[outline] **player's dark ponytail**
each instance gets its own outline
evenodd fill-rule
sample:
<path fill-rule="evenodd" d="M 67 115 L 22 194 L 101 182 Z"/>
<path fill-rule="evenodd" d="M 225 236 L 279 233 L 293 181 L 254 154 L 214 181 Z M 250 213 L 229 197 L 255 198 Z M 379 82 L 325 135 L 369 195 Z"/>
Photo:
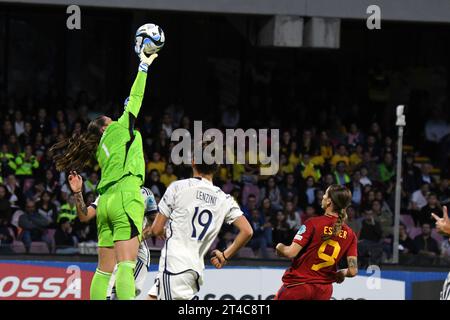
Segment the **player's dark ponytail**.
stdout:
<path fill-rule="evenodd" d="M 339 185 L 331 185 L 328 190 L 328 195 L 332 202 L 333 210 L 338 214 L 338 218 L 333 227 L 333 232 L 332 230 L 333 235 L 337 235 L 342 229 L 342 227 L 347 218 L 347 209 L 351 204 L 352 197 L 351 193 L 349 189 L 343 186 Z"/>
<path fill-rule="evenodd" d="M 81 171 L 90 164 L 94 157 L 100 140 L 102 135 L 102 128 L 105 124 L 106 119 L 104 116 L 100 116 L 89 123 L 86 133 L 80 134 L 76 134 L 69 138 L 64 139 L 58 142 L 51 147 L 50 150 L 54 154 L 53 159 L 55 161 L 56 169 L 61 172 L 62 171 L 69 172 L 73 170 L 77 171 Z"/>

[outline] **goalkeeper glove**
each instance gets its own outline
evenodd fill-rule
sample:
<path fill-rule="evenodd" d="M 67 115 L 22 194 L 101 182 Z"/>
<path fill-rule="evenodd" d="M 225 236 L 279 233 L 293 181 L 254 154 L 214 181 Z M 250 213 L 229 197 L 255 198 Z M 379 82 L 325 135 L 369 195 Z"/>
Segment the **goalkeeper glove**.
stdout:
<path fill-rule="evenodd" d="M 139 56 L 140 59 L 139 70 L 144 72 L 147 73 L 148 69 L 148 68 L 152 63 L 158 56 L 159 55 L 155 53 L 150 55 L 148 58 L 143 51 L 143 49 L 141 49 L 141 52 Z"/>

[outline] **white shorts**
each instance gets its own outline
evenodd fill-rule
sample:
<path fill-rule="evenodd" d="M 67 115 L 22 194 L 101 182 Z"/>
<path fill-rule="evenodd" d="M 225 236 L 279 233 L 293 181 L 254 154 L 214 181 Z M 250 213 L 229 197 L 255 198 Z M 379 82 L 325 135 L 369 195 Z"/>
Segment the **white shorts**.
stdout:
<path fill-rule="evenodd" d="M 450 300 L 450 273 L 449 273 L 445 281 L 441 292 L 440 299 L 441 300 Z"/>
<path fill-rule="evenodd" d="M 164 272 L 159 272 L 156 276 L 154 284 L 148 293 L 149 296 L 155 297 L 159 300 L 189 300 L 196 299 L 196 295 L 200 288 L 199 277 L 197 272 L 191 270 L 178 274 L 172 274 Z"/>

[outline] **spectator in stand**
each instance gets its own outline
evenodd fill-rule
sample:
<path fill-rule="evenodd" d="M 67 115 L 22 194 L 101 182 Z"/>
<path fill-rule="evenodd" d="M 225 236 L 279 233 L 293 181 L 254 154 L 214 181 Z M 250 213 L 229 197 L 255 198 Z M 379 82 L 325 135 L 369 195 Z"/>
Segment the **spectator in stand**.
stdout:
<path fill-rule="evenodd" d="M 241 208 L 245 216 L 249 222 L 252 220 L 251 212 L 255 209 L 257 208 L 257 200 L 255 195 L 253 194 L 249 194 L 247 198 L 246 204 Z"/>
<path fill-rule="evenodd" d="M 368 171 L 367 167 L 363 166 L 360 169 L 360 176 L 361 174 L 360 182 L 362 185 L 363 186 L 372 185 L 372 181 L 371 180 L 368 176 Z"/>
<path fill-rule="evenodd" d="M 272 232 L 271 227 L 267 226 L 271 223 L 266 223 L 264 216 L 260 213 L 258 209 L 254 209 L 250 211 L 251 217 L 250 223 L 252 227 L 253 231 L 253 237 L 250 242 L 250 246 L 253 250 L 256 256 L 258 256 L 260 252 L 263 258 L 268 258 L 267 246 L 272 244 Z"/>
<path fill-rule="evenodd" d="M 399 250 L 400 254 L 414 254 L 416 253 L 416 249 L 413 241 L 409 236 L 406 229 L 405 225 L 401 224 L 399 226 Z"/>
<path fill-rule="evenodd" d="M 6 187 L 6 188 L 8 192 L 10 204 L 13 209 L 16 209 L 23 205 L 23 193 L 18 181 L 16 179 L 15 175 L 11 174 L 7 176 Z"/>
<path fill-rule="evenodd" d="M 74 233 L 71 221 L 67 218 L 64 217 L 59 220 L 58 227 L 54 235 L 54 239 L 56 247 L 56 254 L 73 254 L 78 253 L 78 241 Z"/>
<path fill-rule="evenodd" d="M 335 183 L 339 185 L 345 185 L 349 184 L 351 180 L 350 177 L 347 172 L 347 166 L 345 162 L 343 161 L 339 161 L 336 166 L 336 170 L 334 172 Z"/>
<path fill-rule="evenodd" d="M 12 171 L 9 166 L 9 162 L 13 160 L 14 159 L 14 155 L 9 151 L 9 149 L 8 145 L 4 143 L 1 147 L 0 154 L 0 163 L 1 161 L 0 168 L 0 183 L 3 183 L 3 176 L 7 176 L 8 174 L 12 173 Z"/>
<path fill-rule="evenodd" d="M 330 160 L 333 155 L 333 148 L 327 132 L 328 131 L 321 131 L 320 135 L 319 144 L 319 151 L 322 156 L 325 160 Z"/>
<path fill-rule="evenodd" d="M 347 135 L 347 145 L 355 147 L 357 145 L 364 142 L 364 138 L 358 127 L 356 123 L 352 123 L 350 126 L 349 132 Z"/>
<path fill-rule="evenodd" d="M 317 215 L 323 214 L 322 204 L 322 200 L 325 192 L 321 189 L 316 189 L 315 192 L 315 199 L 313 204 L 316 214 L 319 214 Z"/>
<path fill-rule="evenodd" d="M 307 154 L 312 154 L 314 149 L 315 149 L 315 143 L 314 143 L 312 134 L 311 130 L 307 129 L 305 130 L 304 130 L 300 144 L 300 153 L 302 154 L 309 153 Z"/>
<path fill-rule="evenodd" d="M 280 154 L 286 154 L 289 152 L 291 141 L 291 136 L 289 131 L 284 131 L 282 135 L 282 137 L 280 145 L 280 150 L 279 148 Z"/>
<path fill-rule="evenodd" d="M 290 144 L 290 149 L 288 155 L 288 162 L 295 168 L 300 163 L 301 159 L 301 155 L 298 150 L 298 145 L 296 141 L 292 141 Z"/>
<path fill-rule="evenodd" d="M 290 230 L 296 230 L 300 227 L 302 222 L 301 219 L 300 214 L 296 209 L 294 206 L 293 202 L 289 201 L 285 203 L 285 208 L 286 222 L 288 223 Z"/>
<path fill-rule="evenodd" d="M 359 238 L 358 249 L 358 253 L 360 260 L 363 265 L 370 264 L 377 264 L 381 263 L 383 248 L 381 243 L 383 231 L 379 222 L 376 218 L 374 213 L 370 210 L 366 210 L 363 217 Z"/>
<path fill-rule="evenodd" d="M 278 211 L 275 215 L 275 219 L 273 219 L 273 227 L 272 236 L 273 242 L 274 244 L 279 243 L 283 243 L 287 245 L 292 239 L 292 233 L 286 220 L 286 216 L 282 211 Z"/>
<path fill-rule="evenodd" d="M 84 183 L 84 192 L 87 193 L 91 192 L 95 192 L 97 187 L 98 181 L 98 174 L 94 171 L 92 172 L 91 172 L 88 178 Z"/>
<path fill-rule="evenodd" d="M 320 168 L 317 167 L 311 160 L 310 154 L 306 153 L 307 154 L 303 154 L 303 156 L 302 160 L 299 164 L 296 169 L 297 173 L 296 175 L 299 176 L 304 179 L 311 176 L 314 180 L 314 182 L 318 182 L 321 177 L 321 173 Z"/>
<path fill-rule="evenodd" d="M 152 170 L 157 170 L 158 174 L 160 175 L 164 172 L 166 165 L 166 163 L 162 158 L 160 153 L 155 151 L 152 155 L 152 160 L 150 160 L 147 164 L 147 173 L 151 173 Z"/>
<path fill-rule="evenodd" d="M 335 178 L 333 174 L 329 173 L 325 175 L 322 180 L 322 184 L 321 188 L 324 190 L 326 190 L 330 185 L 335 184 Z"/>
<path fill-rule="evenodd" d="M 441 260 L 442 264 L 447 264 L 447 266 L 450 262 L 450 238 L 449 236 L 445 236 L 443 241 L 442 241 L 440 249 L 441 253 Z"/>
<path fill-rule="evenodd" d="M 422 226 L 422 233 L 414 238 L 414 245 L 417 250 L 418 254 L 422 256 L 423 260 L 428 264 L 433 263 L 436 257 L 440 255 L 439 247 L 437 241 L 431 237 L 431 225 L 425 222 Z"/>
<path fill-rule="evenodd" d="M 303 225 L 309 218 L 310 218 L 318 216 L 318 215 L 316 212 L 315 207 L 311 205 L 307 205 L 304 212 L 300 215 L 300 220 Z M 292 230 L 295 231 L 296 229 Z"/>
<path fill-rule="evenodd" d="M 274 217 L 275 211 L 272 207 L 271 202 L 269 198 L 264 198 L 262 201 L 261 209 L 260 210 L 263 215 L 264 216 L 266 221 L 272 221 L 273 217 Z"/>
<path fill-rule="evenodd" d="M 447 178 L 442 178 L 436 193 L 438 197 L 438 201 L 439 201 L 441 205 L 446 205 L 450 204 L 450 192 L 449 179 Z"/>
<path fill-rule="evenodd" d="M 8 198 L 8 193 L 6 188 L 4 185 L 0 185 L 0 220 L 7 221 L 7 222 L 11 221 L 12 214 L 12 210 L 10 202 Z"/>
<path fill-rule="evenodd" d="M 155 196 L 157 196 L 161 198 L 166 190 L 166 189 L 165 185 L 161 182 L 160 181 L 160 175 L 158 171 L 159 170 L 154 169 L 150 171 L 150 179 L 146 179 L 146 186 L 153 192 Z"/>
<path fill-rule="evenodd" d="M 433 168 L 431 164 L 429 163 L 423 163 L 421 166 L 421 173 L 419 179 L 419 183 L 421 184 L 426 183 L 430 185 L 430 188 L 434 188 L 435 186 L 435 179 L 431 176 L 431 172 Z"/>
<path fill-rule="evenodd" d="M 67 198 L 67 202 L 62 205 L 61 205 L 57 218 L 56 223 L 59 223 L 62 218 L 66 218 L 70 221 L 73 222 L 77 217 L 76 203 L 74 195 L 70 193 Z"/>
<path fill-rule="evenodd" d="M 162 122 L 161 129 L 164 130 L 165 134 L 165 137 L 171 137 L 173 130 L 173 120 L 171 114 L 165 112 L 162 118 Z"/>
<path fill-rule="evenodd" d="M 367 169 L 367 176 L 372 180 L 376 180 L 378 175 L 378 165 L 375 159 L 372 155 L 371 152 L 366 150 L 363 154 L 363 160 L 361 164 L 363 166 Z"/>
<path fill-rule="evenodd" d="M 347 187 L 348 187 L 352 194 L 352 204 L 358 207 L 361 205 L 363 194 L 363 186 L 360 181 L 361 180 L 361 176 L 360 171 L 354 171 L 351 183 L 349 183 Z"/>
<path fill-rule="evenodd" d="M 299 191 L 297 187 L 295 185 L 295 179 L 293 174 L 288 174 L 285 179 L 285 183 L 281 188 L 281 190 L 282 200 L 284 204 L 288 199 L 292 199 L 294 206 L 298 206 L 298 197 Z"/>
<path fill-rule="evenodd" d="M 31 244 L 34 241 L 42 241 L 46 242 L 50 252 L 52 252 L 51 244 L 51 240 L 47 234 L 47 228 L 49 224 L 48 220 L 38 213 L 35 206 L 35 202 L 31 200 L 27 200 L 25 207 L 25 213 L 20 216 L 19 221 L 19 225 L 22 230 L 21 237 L 25 247 L 27 254 L 30 250 Z"/>
<path fill-rule="evenodd" d="M 38 213 L 42 215 L 43 217 L 47 219 L 48 223 L 48 228 L 54 228 L 56 227 L 56 223 L 58 212 L 56 207 L 51 201 L 51 196 L 49 192 L 46 191 L 45 190 L 36 205 Z"/>
<path fill-rule="evenodd" d="M 330 162 L 333 167 L 336 167 L 340 162 L 344 162 L 345 165 L 348 166 L 350 165 L 350 159 L 348 156 L 347 149 L 345 145 L 344 144 L 340 144 L 337 148 L 336 154 L 332 157 Z"/>
<path fill-rule="evenodd" d="M 410 208 L 410 212 L 417 226 L 418 225 L 420 224 L 419 218 L 420 214 L 420 210 L 427 205 L 428 201 L 427 200 L 428 195 L 430 191 L 430 185 L 427 183 L 425 183 L 421 185 L 420 189 L 415 191 L 412 195 L 411 197 Z"/>
<path fill-rule="evenodd" d="M 432 192 L 430 192 L 427 197 L 427 205 L 421 208 L 420 213 L 418 216 L 418 221 L 421 226 L 425 223 L 429 224 L 434 227 L 434 221 L 432 218 L 431 214 L 433 213 L 442 218 L 443 215 L 442 208 L 441 204 L 439 202 L 436 194 Z"/>
<path fill-rule="evenodd" d="M 39 167 L 39 163 L 37 159 L 33 154 L 33 150 L 31 145 L 26 145 L 24 153 L 19 153 L 17 157 L 9 162 L 9 165 L 14 172 L 17 177 L 21 178 L 21 182 L 25 177 L 32 177 L 34 170 Z"/>
<path fill-rule="evenodd" d="M 280 189 L 276 184 L 275 178 L 272 176 L 268 178 L 268 179 L 265 187 L 261 188 L 260 197 L 260 199 L 269 198 L 272 204 L 272 206 L 275 210 L 279 210 L 282 209 L 282 200 L 281 193 Z"/>
<path fill-rule="evenodd" d="M 414 163 L 414 155 L 410 153 L 409 153 L 405 155 L 405 162 L 403 165 L 403 183 L 402 185 L 406 192 L 411 193 L 418 189 L 421 183 L 420 182 L 420 174 L 421 174 L 420 170 Z"/>
<path fill-rule="evenodd" d="M 378 167 L 379 173 L 379 177 L 381 182 L 386 183 L 392 179 L 395 175 L 395 168 L 394 166 L 392 154 L 388 153 L 387 152 L 384 156 L 383 164 L 382 162 Z"/>
<path fill-rule="evenodd" d="M 361 229 L 361 219 L 357 217 L 357 212 L 355 207 L 353 206 L 349 206 L 347 209 L 347 219 L 346 224 L 358 235 Z"/>
<path fill-rule="evenodd" d="M 162 174 L 160 179 L 163 184 L 167 187 L 173 182 L 177 180 L 178 179 L 176 175 L 174 173 L 174 169 L 172 164 L 168 163 L 166 166 L 164 173 Z"/>
<path fill-rule="evenodd" d="M 363 147 L 361 144 L 357 144 L 353 152 L 350 156 L 350 168 L 353 170 L 360 166 L 363 160 Z"/>
<path fill-rule="evenodd" d="M 315 197 L 315 192 L 317 188 L 316 188 L 313 177 L 310 176 L 306 178 L 305 183 L 305 188 L 300 195 L 299 201 L 298 205 L 302 205 L 306 204 L 311 205 L 314 203 Z"/>
<path fill-rule="evenodd" d="M 23 120 L 23 116 L 21 111 L 20 110 L 16 110 L 14 116 L 15 120 L 14 121 L 14 125 L 15 133 L 18 137 L 19 136 L 25 131 L 25 123 Z"/>
<path fill-rule="evenodd" d="M 390 211 L 382 210 L 382 206 L 380 201 L 376 200 L 375 199 L 372 203 L 371 210 L 379 223 L 381 227 L 382 231 L 382 237 L 386 238 L 392 235 L 393 217 L 391 212 Z"/>

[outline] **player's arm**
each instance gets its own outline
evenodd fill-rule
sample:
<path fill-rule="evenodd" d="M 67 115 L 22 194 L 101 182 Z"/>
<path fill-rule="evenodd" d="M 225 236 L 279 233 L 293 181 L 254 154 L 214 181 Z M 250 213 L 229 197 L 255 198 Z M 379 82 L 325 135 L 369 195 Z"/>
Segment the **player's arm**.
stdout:
<path fill-rule="evenodd" d="M 154 59 L 159 55 L 153 54 L 148 58 L 142 51 L 139 57 L 140 57 L 140 61 L 139 70 L 136 77 L 132 87 L 130 93 L 129 97 L 125 100 L 125 109 L 122 115 L 118 120 L 119 123 L 128 128 L 134 129 L 135 121 L 139 113 L 142 103 L 145 90 L 147 76 L 147 72 L 148 68 L 152 63 Z"/>
<path fill-rule="evenodd" d="M 285 257 L 290 259 L 294 259 L 300 252 L 310 240 L 314 232 L 314 227 L 309 219 L 301 226 L 294 237 L 292 243 L 288 246 L 281 243 L 277 244 L 276 248 L 276 252 L 278 256 Z"/>
<path fill-rule="evenodd" d="M 450 236 L 450 220 L 448 214 L 448 210 L 447 206 L 443 206 L 443 218 L 441 218 L 435 214 L 433 213 L 432 212 L 432 216 L 436 221 L 436 228 L 438 232 L 445 235 Z"/>
<path fill-rule="evenodd" d="M 241 215 L 234 220 L 233 224 L 239 231 L 237 235 L 231 245 L 223 251 L 218 250 L 214 250 L 212 253 L 211 263 L 218 269 L 222 268 L 240 249 L 246 245 L 253 235 L 253 229 L 245 216 Z"/>
<path fill-rule="evenodd" d="M 77 215 L 81 222 L 87 222 L 96 216 L 96 207 L 91 206 L 87 207 L 84 201 L 82 193 L 83 182 L 82 177 L 78 175 L 76 171 L 72 171 L 68 177 L 69 185 L 71 189 L 74 194 L 74 196 L 76 203 Z"/>
<path fill-rule="evenodd" d="M 291 245 L 288 246 L 281 243 L 279 243 L 276 247 L 276 251 L 277 255 L 281 257 L 285 257 L 291 259 L 293 259 L 299 254 L 303 247 L 297 243 L 292 241 Z"/>
<path fill-rule="evenodd" d="M 157 213 L 155 218 L 151 226 L 148 226 L 144 229 L 143 233 L 143 237 L 146 238 L 154 236 L 159 237 L 163 237 L 165 234 L 165 226 L 169 218 L 164 215 L 160 213 Z"/>
<path fill-rule="evenodd" d="M 344 269 L 338 270 L 336 273 L 336 282 L 338 283 L 342 283 L 347 277 L 349 278 L 354 277 L 356 276 L 358 272 L 358 268 L 357 257 L 355 256 L 348 256 L 347 259 L 347 263 L 348 267 Z"/>

